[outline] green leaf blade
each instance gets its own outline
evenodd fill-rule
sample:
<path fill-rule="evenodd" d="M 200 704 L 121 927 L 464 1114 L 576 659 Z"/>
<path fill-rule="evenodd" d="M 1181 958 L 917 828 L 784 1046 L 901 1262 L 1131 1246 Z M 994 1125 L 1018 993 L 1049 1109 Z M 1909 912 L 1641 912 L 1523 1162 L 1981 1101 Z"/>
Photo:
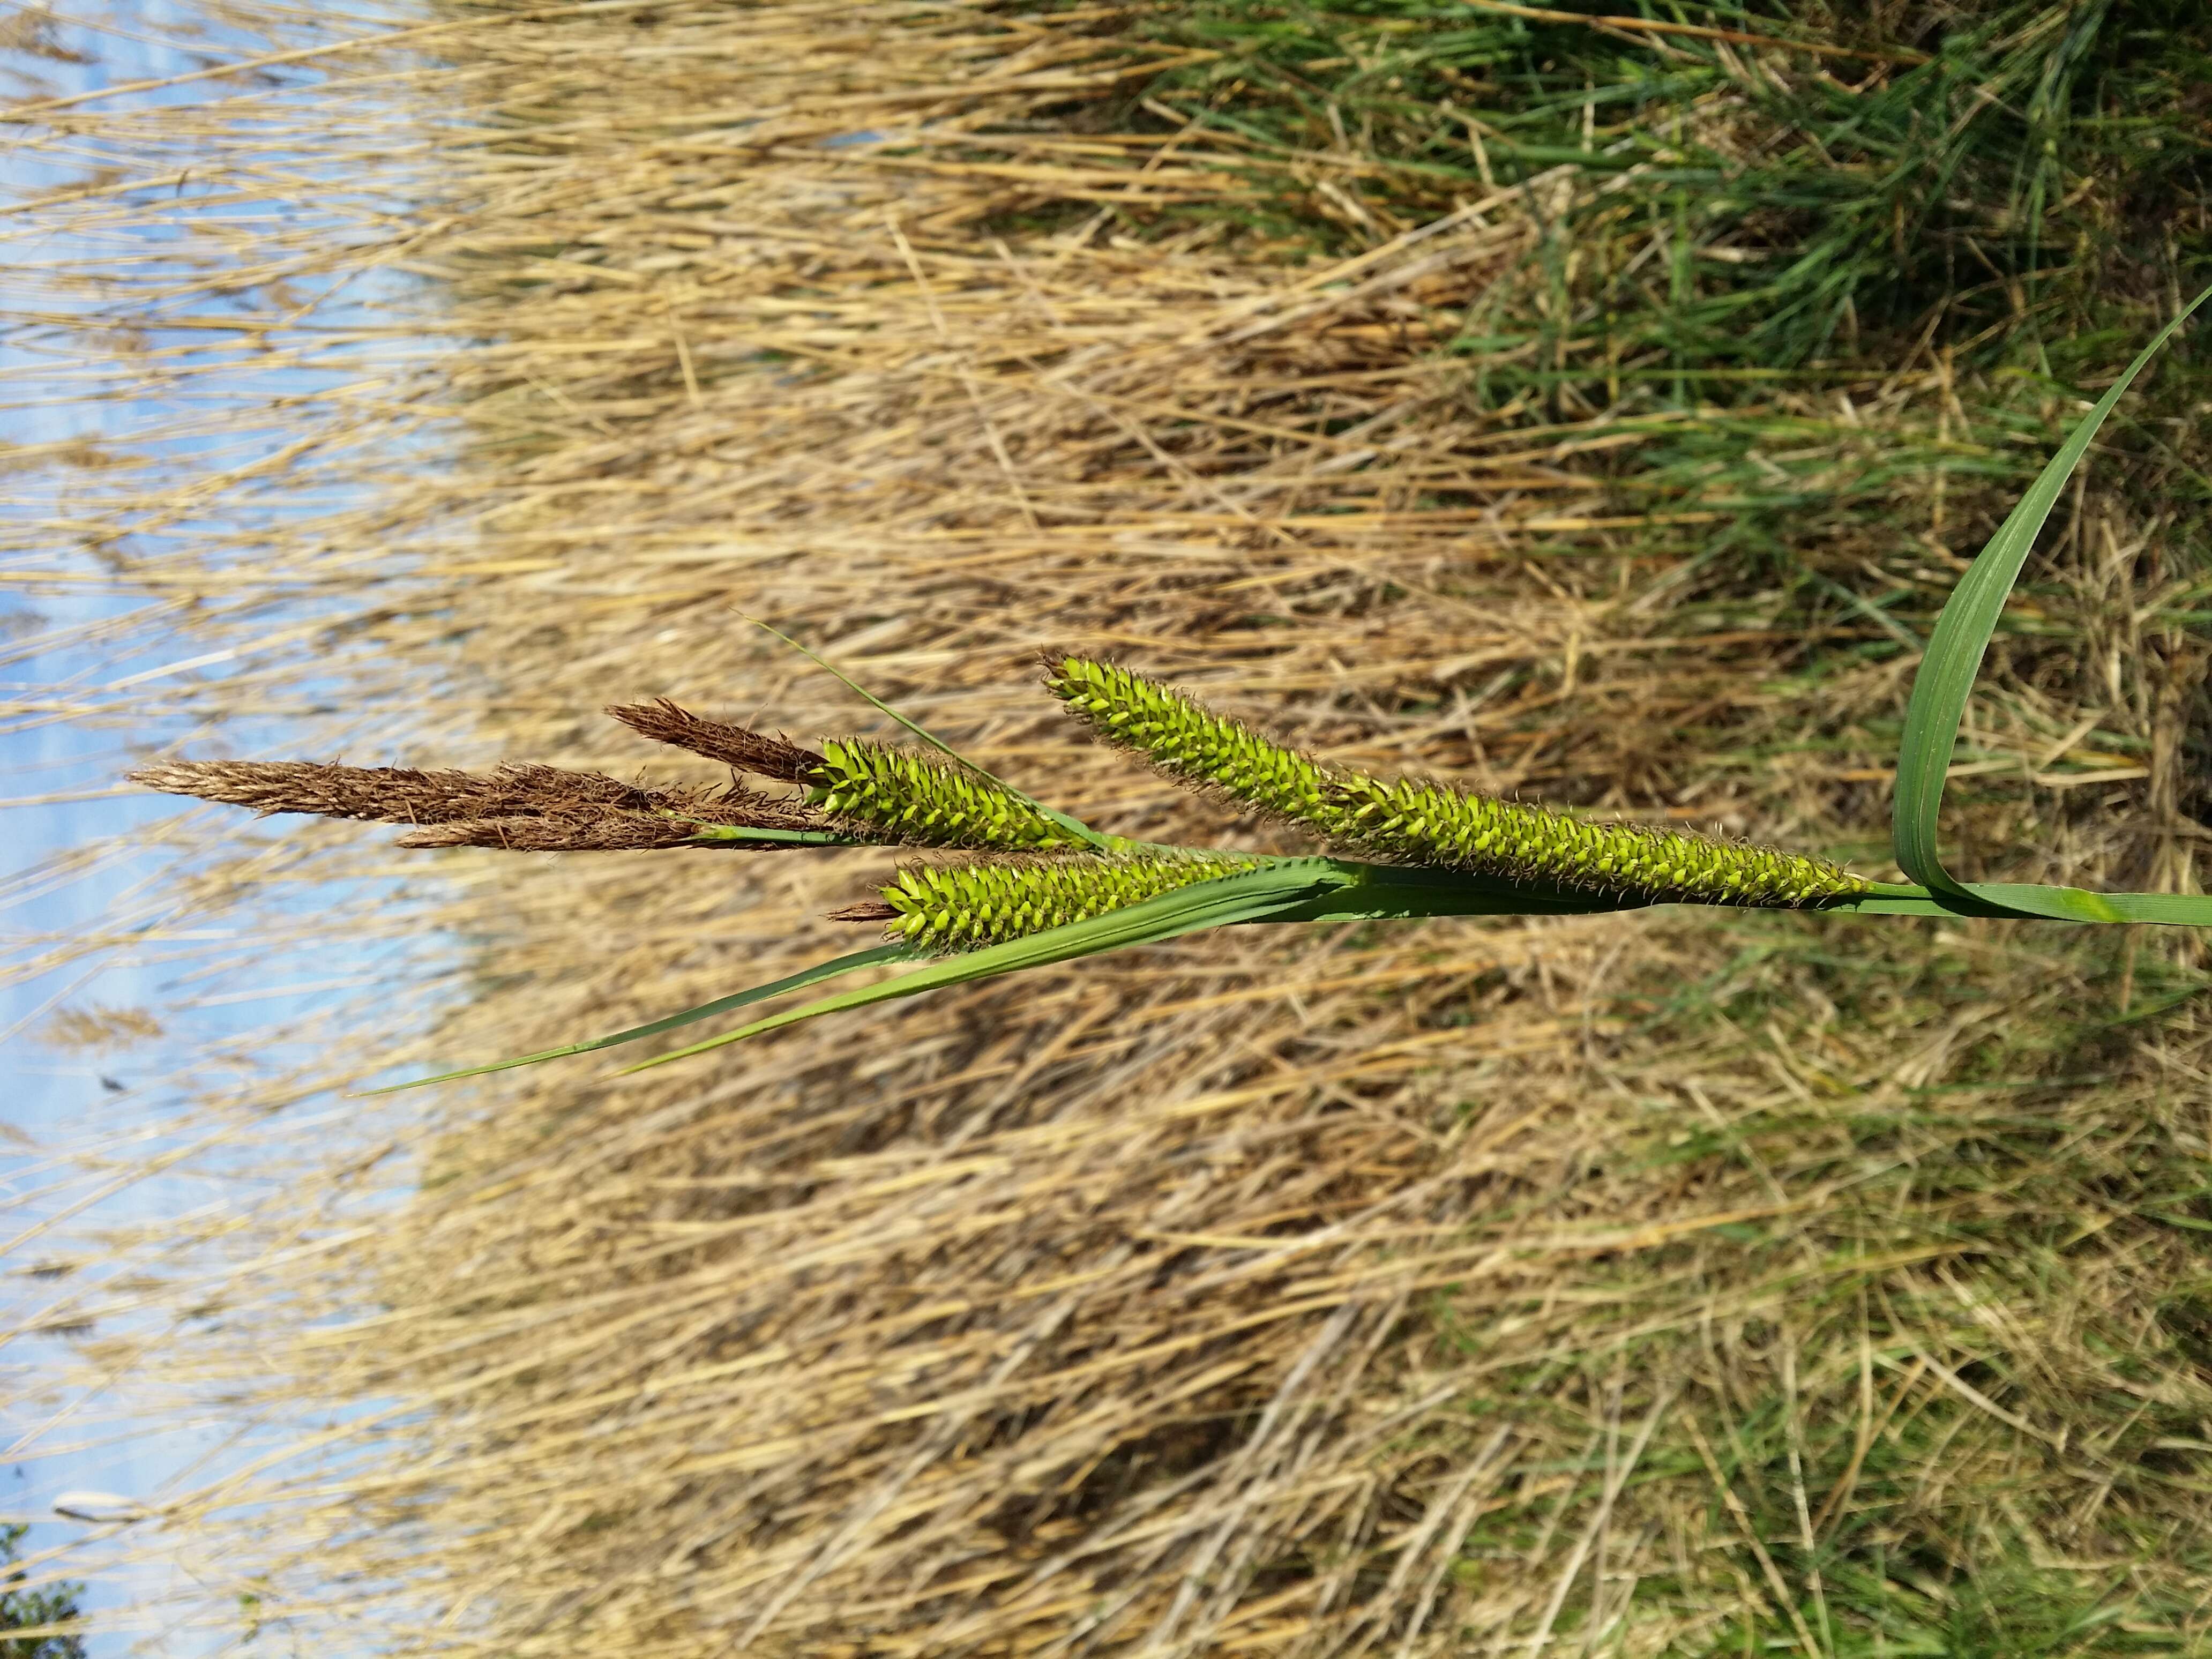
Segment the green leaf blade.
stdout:
<path fill-rule="evenodd" d="M 2079 921 L 2125 920 L 2124 914 L 2094 914 L 2081 890 L 1996 884 L 1971 889 L 1951 876 L 1942 860 L 1937 835 L 1940 806 L 1966 702 L 2007 598 L 2062 490 L 2108 416 L 2143 368 L 2212 293 L 2209 287 L 2179 313 L 2143 349 L 2076 426 L 1959 582 L 1938 619 L 1911 692 L 1899 759 L 1893 817 L 1893 848 L 1899 865 L 1913 880 L 1933 892 L 1957 898 L 1975 894 L 2015 914 L 2056 915 Z M 2080 894 L 2080 899 L 2050 899 L 2043 908 L 2025 902 L 2026 895 Z"/>
<path fill-rule="evenodd" d="M 1968 883 L 1966 892 L 2005 908 L 2011 913 L 2042 918 L 2093 923 L 2138 923 L 2189 926 L 2212 926 L 2212 896 L 2136 892 L 2104 894 L 2071 887 L 2038 884 Z"/>
<path fill-rule="evenodd" d="M 1297 907 L 1356 878 L 1332 860 L 1275 860 L 1260 869 L 1166 893 L 1136 905 L 944 960 L 888 981 L 815 1001 L 626 1069 L 625 1074 L 654 1067 L 810 1019 L 937 989 L 1148 943 L 1159 942 L 1203 929 L 1267 919 L 1279 911 Z"/>
<path fill-rule="evenodd" d="M 398 1092 L 596 1051 L 647 1037 L 867 967 L 910 958 L 912 952 L 903 945 L 891 944 L 836 957 L 770 983 L 750 988 L 633 1028 L 578 1043 L 362 1091 L 370 1096 Z"/>

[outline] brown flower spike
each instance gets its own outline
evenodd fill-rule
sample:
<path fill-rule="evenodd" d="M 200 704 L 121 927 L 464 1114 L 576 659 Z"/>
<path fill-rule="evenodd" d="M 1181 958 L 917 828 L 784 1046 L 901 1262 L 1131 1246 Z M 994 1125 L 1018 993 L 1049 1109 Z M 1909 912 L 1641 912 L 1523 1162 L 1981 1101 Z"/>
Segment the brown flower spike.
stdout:
<path fill-rule="evenodd" d="M 248 807 L 264 814 L 295 812 L 415 826 L 399 842 L 409 847 L 478 846 L 528 851 L 641 850 L 687 846 L 732 846 L 726 839 L 701 839 L 702 825 L 805 830 L 823 828 L 818 817 L 797 802 L 775 799 L 734 784 L 722 790 L 697 785 L 651 789 L 599 775 L 534 764 L 504 764 L 489 774 L 286 762 L 221 762 L 157 763 L 132 774 L 133 781 L 157 790 Z"/>

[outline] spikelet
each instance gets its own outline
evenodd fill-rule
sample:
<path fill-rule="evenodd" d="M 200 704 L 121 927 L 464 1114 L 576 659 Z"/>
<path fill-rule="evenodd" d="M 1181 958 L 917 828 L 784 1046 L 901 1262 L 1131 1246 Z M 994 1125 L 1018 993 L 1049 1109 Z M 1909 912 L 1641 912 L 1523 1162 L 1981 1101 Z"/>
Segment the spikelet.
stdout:
<path fill-rule="evenodd" d="M 971 770 L 917 753 L 857 739 L 831 740 L 817 752 L 743 726 L 702 717 L 665 698 L 651 703 L 610 707 L 608 714 L 641 734 L 748 772 L 808 787 L 808 803 L 883 844 L 1019 851 L 1073 850 L 1085 844 L 1029 802 Z"/>
<path fill-rule="evenodd" d="M 733 769 L 788 783 L 802 783 L 823 764 L 823 756 L 776 738 L 743 726 L 702 717 L 665 697 L 650 703 L 609 706 L 605 712 L 642 736 L 728 765 Z"/>
<path fill-rule="evenodd" d="M 1048 687 L 1103 738 L 1132 750 L 1182 781 L 1299 824 L 1340 850 L 1384 862 L 1480 873 L 1661 902 L 1692 901 L 1773 908 L 1804 905 L 1868 891 L 1865 880 L 1822 859 L 1638 824 L 1590 824 L 1557 811 L 1414 781 L 1383 781 L 1322 765 L 1208 711 L 1164 685 L 1110 665 L 1069 657 L 1050 672 Z"/>
<path fill-rule="evenodd" d="M 1683 900 L 1766 908 L 1795 907 L 1866 891 L 1866 881 L 1826 860 L 1760 846 L 1632 824 L 1591 824 L 1543 807 L 1474 795 L 1432 783 L 1407 781 L 1385 782 L 1353 775 L 1333 786 L 1334 838 L 1382 861 L 1497 874 L 1589 890 L 1671 901 Z"/>
<path fill-rule="evenodd" d="M 1085 844 L 1028 801 L 975 773 L 918 754 L 860 739 L 837 739 L 822 744 L 822 763 L 804 779 L 811 787 L 811 803 L 841 820 L 876 831 L 895 844 L 1016 851 L 1074 850 Z"/>
<path fill-rule="evenodd" d="M 635 850 L 736 845 L 734 841 L 702 833 L 702 826 L 792 831 L 820 830 L 828 826 L 795 800 L 772 799 L 734 783 L 722 789 L 691 785 L 653 789 L 605 776 L 532 763 L 505 763 L 489 774 L 300 762 L 163 762 L 131 773 L 132 780 L 153 789 L 252 808 L 263 814 L 298 813 L 410 825 L 399 845 L 421 848 L 468 846 L 529 851 Z"/>
<path fill-rule="evenodd" d="M 1215 714 L 1170 689 L 1114 665 L 1071 657 L 1062 660 L 1047 679 L 1048 688 L 1103 738 L 1141 755 L 1179 781 L 1196 788 L 1218 792 L 1243 805 L 1326 833 L 1342 813 L 1329 800 L 1330 772 L 1309 757 L 1272 743 L 1237 722 Z"/>
<path fill-rule="evenodd" d="M 851 920 L 887 920 L 890 939 L 946 952 L 975 949 L 1040 933 L 1133 905 L 1177 889 L 1232 876 L 1253 867 L 1254 860 L 1228 858 L 1086 856 L 1043 861 L 908 867 L 880 892 L 890 915 L 871 905 L 843 913 Z"/>

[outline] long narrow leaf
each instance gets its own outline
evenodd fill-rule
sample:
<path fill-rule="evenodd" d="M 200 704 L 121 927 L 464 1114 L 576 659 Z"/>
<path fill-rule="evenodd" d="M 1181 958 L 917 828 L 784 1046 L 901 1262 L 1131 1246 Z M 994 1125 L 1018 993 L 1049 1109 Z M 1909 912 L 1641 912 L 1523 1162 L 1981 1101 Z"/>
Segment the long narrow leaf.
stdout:
<path fill-rule="evenodd" d="M 1591 893 L 1473 872 L 1330 860 L 1346 881 L 1293 909 L 1263 919 L 1272 922 L 1319 922 L 1506 915 L 1589 914 L 1647 907 L 1650 900 Z"/>
<path fill-rule="evenodd" d="M 771 846 L 873 847 L 881 843 L 837 831 L 797 830 L 709 824 L 702 820 L 689 819 L 700 826 L 692 839 L 700 843 L 768 847 Z"/>
<path fill-rule="evenodd" d="M 1316 858 L 1277 860 L 1243 874 L 1182 888 L 1127 908 L 935 963 L 915 972 L 781 1013 L 626 1069 L 626 1073 L 646 1070 L 820 1016 L 1137 945 L 1161 941 L 1204 929 L 1267 919 L 1279 911 L 1291 909 L 1355 878 L 1334 860 Z"/>
<path fill-rule="evenodd" d="M 1300 907 L 1261 919 L 1271 922 L 1316 922 L 1506 915 L 1588 914 L 1651 908 L 1655 902 L 1639 897 L 1596 895 L 1455 872 L 1408 867 L 1346 865 L 1341 867 L 1357 873 L 1357 884 L 1330 891 Z M 1971 894 L 1954 897 L 1909 884 L 1875 884 L 1865 896 L 1827 901 L 1812 908 L 1820 913 L 1869 915 L 1940 915 L 2006 916 L 2015 913 Z M 2144 915 L 2142 920 L 2172 919 Z"/>
<path fill-rule="evenodd" d="M 1966 889 L 1972 896 L 2001 906 L 2013 914 L 2082 922 L 2212 926 L 2212 896 L 2143 892 L 2102 893 L 2060 885 L 1969 883 Z"/>
<path fill-rule="evenodd" d="M 647 1024 L 595 1039 L 477 1066 L 460 1069 L 366 1091 L 369 1095 L 392 1093 L 599 1050 L 659 1034 L 864 968 L 910 958 L 912 952 L 905 945 L 891 944 L 834 958 L 776 981 L 726 996 Z"/>
<path fill-rule="evenodd" d="M 2168 323 L 2080 422 L 1957 585 L 1938 620 L 1910 696 L 1899 762 L 1893 822 L 1894 855 L 1905 872 L 1935 895 L 1980 900 L 2003 913 L 2087 921 L 2150 921 L 2212 925 L 2212 900 L 2166 895 L 2099 895 L 2072 888 L 2013 884 L 1963 884 L 1949 874 L 1941 857 L 1936 834 L 1941 802 L 1966 702 L 2007 598 L 2065 483 L 2107 416 L 2143 367 L 2212 293 L 2209 287 Z"/>

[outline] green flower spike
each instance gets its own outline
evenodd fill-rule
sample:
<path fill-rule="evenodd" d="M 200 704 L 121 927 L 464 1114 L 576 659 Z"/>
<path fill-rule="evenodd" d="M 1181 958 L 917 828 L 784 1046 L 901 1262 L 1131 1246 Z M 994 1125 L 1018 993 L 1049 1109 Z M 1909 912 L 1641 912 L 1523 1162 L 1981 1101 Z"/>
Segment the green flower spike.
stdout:
<path fill-rule="evenodd" d="M 1048 688 L 1101 736 L 1145 757 L 1178 780 L 1297 823 L 1339 849 L 1394 864 L 1455 870 L 1654 901 L 1699 901 L 1772 908 L 1797 906 L 1866 893 L 1867 881 L 1824 860 L 1682 832 L 1629 824 L 1590 824 L 1553 811 L 1413 781 L 1382 781 L 1319 763 L 1210 712 L 1164 685 L 1110 665 L 1069 657 L 1048 678 Z"/>
<path fill-rule="evenodd" d="M 1100 858 L 1093 856 L 1042 861 L 910 867 L 901 872 L 896 883 L 882 889 L 883 906 L 861 906 L 840 914 L 842 920 L 886 920 L 890 939 L 940 951 L 971 950 L 1031 935 L 1130 906 L 1176 890 L 1232 876 L 1254 867 L 1254 860 L 1231 858 L 1173 857 Z"/>
<path fill-rule="evenodd" d="M 1024 851 L 1073 850 L 1087 845 L 1081 837 L 1031 802 L 980 772 L 912 751 L 854 738 L 826 741 L 820 753 L 743 726 L 702 717 L 665 698 L 652 702 L 611 707 L 609 714 L 640 734 L 747 772 L 807 788 L 806 806 L 839 820 L 860 839 L 879 844 Z"/>
<path fill-rule="evenodd" d="M 837 739 L 823 743 L 820 763 L 803 780 L 811 787 L 810 803 L 843 820 L 884 832 L 901 844 L 1028 851 L 1075 850 L 1085 843 L 1030 803 L 985 778 L 918 754 L 860 739 Z"/>
<path fill-rule="evenodd" d="M 1543 807 L 1475 795 L 1436 784 L 1407 781 L 1385 782 L 1354 775 L 1335 783 L 1331 796 L 1340 818 L 1334 838 L 1382 861 L 1477 872 L 1609 894 L 1769 908 L 1791 908 L 1868 892 L 1867 881 L 1826 860 L 1765 847 L 1632 824 L 1590 824 Z"/>
<path fill-rule="evenodd" d="M 1329 798 L 1334 775 L 1310 757 L 1276 745 L 1236 721 L 1218 716 L 1170 689 L 1116 666 L 1073 657 L 1064 659 L 1047 678 L 1048 688 L 1102 738 L 1149 760 L 1177 781 L 1330 836 L 1346 814 Z"/>

